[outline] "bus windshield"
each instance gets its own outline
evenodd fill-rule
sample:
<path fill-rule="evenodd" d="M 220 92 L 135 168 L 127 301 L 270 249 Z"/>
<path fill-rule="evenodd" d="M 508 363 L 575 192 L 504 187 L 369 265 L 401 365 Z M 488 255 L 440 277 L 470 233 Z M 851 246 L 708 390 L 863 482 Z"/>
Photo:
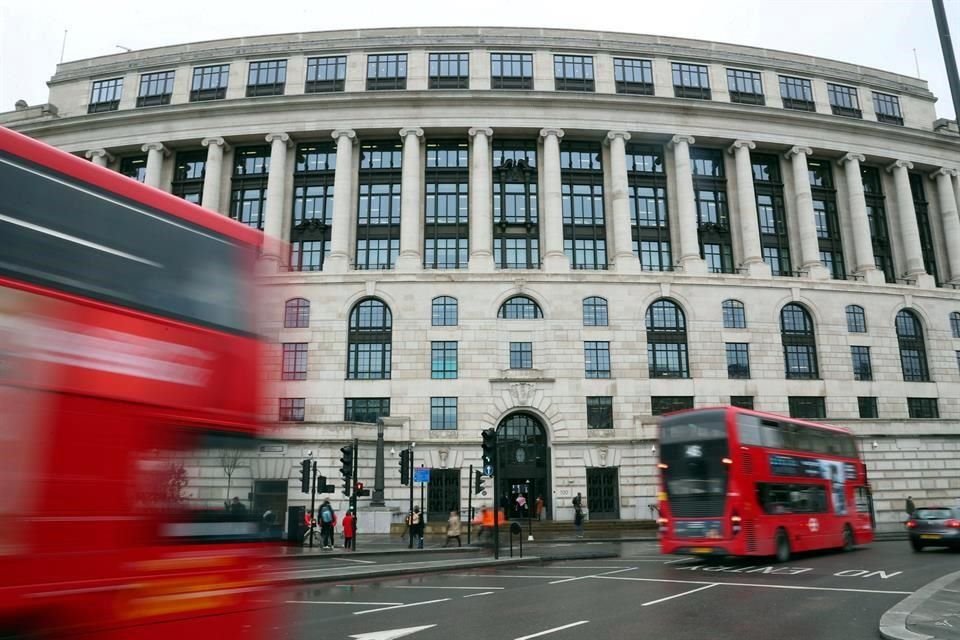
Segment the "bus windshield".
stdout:
<path fill-rule="evenodd" d="M 680 517 L 721 516 L 723 512 L 727 481 L 727 471 L 723 461 L 730 453 L 723 411 L 684 414 L 665 418 L 660 426 L 660 455 L 664 470 L 665 488 L 673 514 Z"/>

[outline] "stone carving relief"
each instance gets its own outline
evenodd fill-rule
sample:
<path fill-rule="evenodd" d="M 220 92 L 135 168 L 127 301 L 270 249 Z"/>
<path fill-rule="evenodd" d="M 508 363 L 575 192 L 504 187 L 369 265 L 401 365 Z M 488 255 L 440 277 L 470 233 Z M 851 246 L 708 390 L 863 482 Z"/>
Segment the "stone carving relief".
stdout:
<path fill-rule="evenodd" d="M 524 382 L 510 385 L 510 394 L 515 406 L 531 406 L 536 388 L 534 384 Z"/>

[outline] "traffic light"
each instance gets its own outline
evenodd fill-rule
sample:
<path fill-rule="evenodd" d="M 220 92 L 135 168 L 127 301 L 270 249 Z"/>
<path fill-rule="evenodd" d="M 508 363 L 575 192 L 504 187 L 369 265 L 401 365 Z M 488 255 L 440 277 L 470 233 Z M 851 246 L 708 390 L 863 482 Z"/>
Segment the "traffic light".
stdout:
<path fill-rule="evenodd" d="M 312 462 L 308 458 L 301 461 L 301 491 L 308 494 L 310 493 L 311 481 L 311 470 Z"/>
<path fill-rule="evenodd" d="M 353 473 L 353 461 L 354 451 L 352 445 L 348 445 L 341 448 L 342 457 L 340 458 L 341 466 L 341 473 L 344 484 L 344 488 L 343 492 L 345 496 L 350 497 L 351 481 Z"/>
<path fill-rule="evenodd" d="M 410 463 L 411 451 L 408 449 L 404 449 L 400 451 L 400 458 L 399 467 L 402 485 L 409 485 L 410 479 Z"/>
<path fill-rule="evenodd" d="M 483 482 L 483 475 L 482 471 L 478 470 L 475 473 L 475 487 L 474 494 L 480 494 L 484 491 Z"/>
<path fill-rule="evenodd" d="M 486 476 L 494 477 L 497 463 L 496 456 L 496 451 L 497 437 L 496 430 L 492 428 L 488 428 L 481 433 L 482 439 L 482 447 L 483 451 L 482 456 L 483 471 Z"/>

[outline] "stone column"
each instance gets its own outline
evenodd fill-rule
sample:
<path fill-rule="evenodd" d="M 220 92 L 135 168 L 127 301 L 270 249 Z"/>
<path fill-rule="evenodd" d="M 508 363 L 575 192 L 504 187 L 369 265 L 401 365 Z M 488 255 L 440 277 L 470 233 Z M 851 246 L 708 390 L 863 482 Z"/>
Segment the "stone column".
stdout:
<path fill-rule="evenodd" d="M 286 172 L 287 151 L 291 144 L 290 136 L 285 133 L 270 133 L 264 138 L 271 146 L 270 165 L 267 184 L 267 190 L 264 214 L 263 231 L 269 237 L 282 240 L 284 191 Z"/>
<path fill-rule="evenodd" d="M 113 159 L 113 157 L 107 150 L 100 148 L 102 149 L 94 149 L 86 151 L 85 156 L 87 159 L 92 161 L 92 163 L 98 166 L 106 168 Z"/>
<path fill-rule="evenodd" d="M 564 130 L 555 128 L 545 128 L 540 131 L 540 136 L 543 140 L 543 187 L 541 217 L 543 229 L 544 249 L 542 253 L 543 266 L 546 271 L 569 271 L 569 262 L 563 250 L 563 221 L 559 141 L 564 135 Z"/>
<path fill-rule="evenodd" d="M 747 140 L 737 140 L 728 148 L 728 152 L 734 155 L 736 168 L 737 208 L 743 252 L 743 266 L 750 277 L 771 277 L 771 269 L 763 260 L 759 232 L 757 208 L 750 153 L 756 146 L 754 142 Z"/>
<path fill-rule="evenodd" d="M 409 271 L 422 269 L 422 238 L 421 227 L 422 179 L 420 145 L 420 139 L 424 133 L 421 128 L 409 127 L 400 130 L 399 134 L 403 141 L 403 151 L 401 185 L 402 192 L 401 201 L 400 253 L 396 267 L 400 270 Z"/>
<path fill-rule="evenodd" d="M 148 153 L 147 160 L 144 184 L 157 188 L 160 188 L 163 161 L 164 157 L 169 155 L 169 150 L 160 142 L 143 144 L 142 151 Z"/>
<path fill-rule="evenodd" d="M 352 199 L 353 187 L 353 152 L 357 133 L 349 129 L 333 130 L 331 135 L 336 141 L 336 166 L 334 180 L 334 195 L 331 237 L 331 251 L 325 262 L 324 270 L 333 273 L 346 273 L 350 267 L 350 240 L 353 221 L 354 203 Z"/>
<path fill-rule="evenodd" d="M 632 225 L 630 216 L 628 190 L 628 181 L 625 144 L 632 136 L 627 132 L 611 131 L 606 134 L 605 142 L 610 146 L 610 180 L 612 187 L 611 199 L 612 205 L 612 233 L 607 235 L 613 239 L 613 262 L 616 272 L 637 273 L 642 271 L 638 257 L 633 255 L 632 246 Z"/>
<path fill-rule="evenodd" d="M 887 171 L 893 174 L 895 185 L 897 207 L 900 229 L 904 250 L 905 275 L 907 279 L 915 280 L 917 286 L 924 288 L 935 288 L 935 282 L 933 277 L 926 273 L 921 246 L 919 229 L 908 172 L 914 165 L 908 161 L 898 160 L 887 167 Z"/>
<path fill-rule="evenodd" d="M 854 260 L 854 272 L 863 277 L 864 281 L 873 284 L 881 284 L 885 282 L 884 274 L 876 268 L 873 252 L 872 240 L 866 208 L 860 165 L 866 159 L 863 155 L 852 153 L 846 153 L 838 162 L 843 166 L 844 170 L 848 201 L 848 207 L 853 235 L 855 253 Z"/>
<path fill-rule="evenodd" d="M 960 286 L 960 217 L 958 217 L 958 205 L 951 178 L 956 174 L 956 170 L 940 168 L 929 177 L 936 182 L 937 194 L 947 251 L 947 255 L 950 274 L 950 283 L 956 286 Z"/>
<path fill-rule="evenodd" d="M 220 204 L 223 175 L 223 153 L 230 148 L 222 137 L 209 137 L 202 140 L 202 145 L 207 147 L 207 158 L 204 171 L 204 180 L 201 201 L 203 207 L 213 211 L 220 212 Z"/>
<path fill-rule="evenodd" d="M 822 262 L 819 255 L 819 243 L 813 206 L 807 158 L 812 152 L 811 148 L 800 146 L 794 146 L 785 155 L 791 162 L 795 208 L 797 219 L 801 252 L 800 269 L 807 272 L 808 277 L 815 279 L 830 279 L 832 275 Z"/>
<path fill-rule="evenodd" d="M 490 139 L 494 132 L 491 128 L 475 127 L 468 130 L 468 135 L 472 138 L 470 182 L 469 186 L 470 200 L 469 223 L 470 247 L 469 270 L 481 272 L 492 272 L 494 268 L 492 252 L 492 223 L 491 172 L 492 160 L 490 150 Z"/>
<path fill-rule="evenodd" d="M 680 271 L 691 274 L 707 274 L 706 262 L 700 257 L 696 206 L 689 150 L 689 145 L 694 144 L 695 140 L 692 136 L 674 135 L 669 143 L 674 149 L 674 170 L 677 187 L 677 204 L 675 208 L 680 240 L 680 250 L 678 260 Z"/>

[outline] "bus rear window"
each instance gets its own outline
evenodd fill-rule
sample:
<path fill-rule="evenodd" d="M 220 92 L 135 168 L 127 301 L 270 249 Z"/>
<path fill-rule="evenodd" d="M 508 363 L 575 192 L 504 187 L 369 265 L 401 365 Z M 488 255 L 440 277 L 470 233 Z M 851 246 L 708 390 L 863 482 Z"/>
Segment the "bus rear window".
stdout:
<path fill-rule="evenodd" d="M 701 442 L 707 440 L 727 439 L 727 432 L 724 412 L 717 411 L 715 412 L 694 412 L 687 414 L 681 414 L 662 419 L 660 430 L 660 440 L 662 444 L 670 444 L 688 442 Z"/>

